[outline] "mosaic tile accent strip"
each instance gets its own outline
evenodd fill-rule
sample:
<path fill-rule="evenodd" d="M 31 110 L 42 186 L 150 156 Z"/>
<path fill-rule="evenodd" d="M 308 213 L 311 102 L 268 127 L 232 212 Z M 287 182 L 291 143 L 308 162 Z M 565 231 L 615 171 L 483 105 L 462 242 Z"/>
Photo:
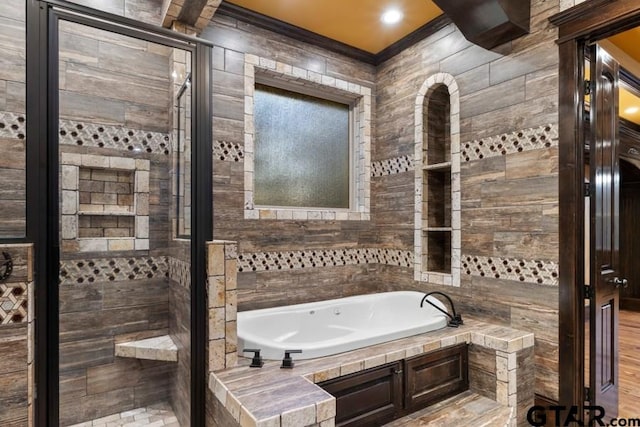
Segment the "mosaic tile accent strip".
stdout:
<path fill-rule="evenodd" d="M 540 126 L 467 142 L 461 145 L 461 153 L 462 161 L 466 162 L 531 150 L 547 148 L 558 145 L 558 126 L 554 123 Z"/>
<path fill-rule="evenodd" d="M 22 113 L 4 112 L 0 112 L 0 137 L 11 138 L 24 139 L 26 134 L 26 116 Z"/>
<path fill-rule="evenodd" d="M 0 325 L 19 323 L 27 322 L 27 310 L 28 302 L 27 283 L 12 283 L 8 284 L 0 284 Z"/>
<path fill-rule="evenodd" d="M 467 255 L 463 255 L 462 264 L 462 271 L 468 275 L 486 277 L 555 286 L 558 286 L 558 263 L 551 261 L 517 259 L 513 258 L 493 257 Z"/>
<path fill-rule="evenodd" d="M 129 151 L 143 152 L 169 155 L 171 148 L 171 141 L 168 133 L 153 132 L 136 129 L 131 129 L 121 126 L 105 125 L 72 121 L 68 120 L 60 120 L 60 143 L 63 144 L 115 149 Z"/>
<path fill-rule="evenodd" d="M 353 265 L 375 263 L 413 268 L 413 253 L 410 251 L 380 248 L 361 248 L 359 249 L 321 249 L 297 251 L 269 252 L 243 253 L 238 256 L 238 272 L 252 272 L 287 270 L 295 270 L 307 268 Z"/>
<path fill-rule="evenodd" d="M 413 157 L 406 155 L 398 157 L 374 162 L 371 163 L 371 177 L 378 177 L 412 171 L 414 170 Z"/>
<path fill-rule="evenodd" d="M 190 288 L 191 280 L 191 267 L 190 263 L 173 257 L 167 257 L 168 267 L 168 277 L 177 283 L 181 286 L 186 288 Z"/>
<path fill-rule="evenodd" d="M 171 144 L 169 134 L 165 133 L 126 128 L 122 126 L 105 125 L 65 120 L 60 120 L 60 143 L 64 144 L 116 149 L 130 151 L 143 151 L 149 153 L 162 153 L 166 155 L 170 153 Z M 26 135 L 26 115 L 22 113 L 17 113 L 5 111 L 0 111 L 0 137 L 24 139 Z"/>
<path fill-rule="evenodd" d="M 169 273 L 169 263 L 167 257 L 125 257 L 115 258 L 108 258 L 85 260 L 67 260 L 61 261 L 60 268 L 60 285 L 67 285 L 79 283 L 92 283 L 98 281 L 113 281 L 136 280 L 157 277 L 168 277 Z"/>
<path fill-rule="evenodd" d="M 244 159 L 244 149 L 241 144 L 237 143 L 230 142 L 224 141 L 215 141 L 213 145 L 213 152 L 214 158 L 223 161 L 229 161 L 238 162 Z"/>

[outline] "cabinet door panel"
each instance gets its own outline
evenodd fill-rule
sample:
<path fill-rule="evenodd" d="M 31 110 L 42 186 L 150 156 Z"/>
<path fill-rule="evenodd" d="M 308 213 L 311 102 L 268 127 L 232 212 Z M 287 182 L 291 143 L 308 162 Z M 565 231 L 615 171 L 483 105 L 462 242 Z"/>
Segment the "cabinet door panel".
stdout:
<path fill-rule="evenodd" d="M 408 413 L 418 410 L 468 389 L 469 384 L 468 377 L 468 367 L 467 344 L 462 344 L 405 360 L 405 409 Z"/>
<path fill-rule="evenodd" d="M 318 384 L 336 398 L 336 427 L 356 426 L 360 427 L 371 426 L 377 426 L 392 420 L 400 413 L 402 406 L 401 362 L 396 362 L 375 368 Z"/>

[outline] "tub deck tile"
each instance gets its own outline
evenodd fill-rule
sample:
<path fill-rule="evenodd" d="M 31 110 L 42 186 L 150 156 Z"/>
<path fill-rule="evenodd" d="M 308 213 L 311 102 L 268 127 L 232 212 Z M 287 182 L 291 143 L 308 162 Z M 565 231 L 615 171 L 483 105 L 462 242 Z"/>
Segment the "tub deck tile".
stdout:
<path fill-rule="evenodd" d="M 528 333 L 467 318 L 464 325 L 457 328 L 448 328 L 316 359 L 296 360 L 294 355 L 295 367 L 291 369 L 280 369 L 281 361 L 265 361 L 263 368 L 249 368 L 250 358 L 238 357 L 238 366 L 211 373 L 210 383 L 215 390 L 227 389 L 224 405 L 240 424 L 241 413 L 245 425 L 261 425 L 269 419 L 268 425 L 279 416 L 286 414 L 284 420 L 308 419 L 311 404 L 316 406 L 316 425 L 326 420 L 318 418 L 335 412 L 335 398 L 313 383 L 328 380 L 350 372 L 356 372 L 394 360 L 401 354 L 413 356 L 420 347 L 425 353 L 447 345 L 464 342 L 471 343 L 472 337 L 478 342 L 482 341 L 485 347 L 502 352 L 511 353 L 533 345 L 533 340 L 527 339 Z M 499 406 L 494 400 L 468 397 L 478 407 L 487 404 L 484 399 Z M 503 414 L 494 408 L 482 414 L 482 420 L 486 417 L 491 421 L 493 412 Z M 425 420 L 435 416 L 435 412 L 424 412 Z M 447 422 L 439 425 L 452 425 L 452 418 L 446 418 Z M 472 425 L 493 425 L 489 422 Z M 427 424 L 396 424 L 398 426 Z M 294 411 L 305 411 L 298 414 Z"/>

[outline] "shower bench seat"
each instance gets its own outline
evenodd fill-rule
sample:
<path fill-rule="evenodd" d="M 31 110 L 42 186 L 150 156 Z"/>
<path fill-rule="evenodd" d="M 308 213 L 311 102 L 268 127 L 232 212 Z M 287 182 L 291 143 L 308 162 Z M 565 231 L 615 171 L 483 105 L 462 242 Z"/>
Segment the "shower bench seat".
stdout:
<path fill-rule="evenodd" d="M 177 362 L 178 358 L 178 349 L 172 338 L 168 335 L 159 336 L 140 340 L 119 343 L 115 343 L 115 355 L 119 357 L 124 357 L 151 360 L 173 362 Z"/>

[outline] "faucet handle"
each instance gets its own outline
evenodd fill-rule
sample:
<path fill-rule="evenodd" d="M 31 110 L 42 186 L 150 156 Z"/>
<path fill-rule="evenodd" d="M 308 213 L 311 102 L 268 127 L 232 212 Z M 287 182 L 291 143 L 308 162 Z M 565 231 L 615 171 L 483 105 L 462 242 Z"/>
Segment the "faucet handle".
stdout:
<path fill-rule="evenodd" d="M 261 349 L 243 349 L 242 352 L 244 353 L 249 352 L 253 352 L 254 354 L 251 362 L 250 367 L 255 368 L 261 368 L 264 364 L 262 357 L 260 355 Z"/>
<path fill-rule="evenodd" d="M 295 354 L 295 353 L 299 354 L 303 351 L 298 349 L 299 350 L 285 350 L 284 353 L 285 353 L 284 357 L 282 361 L 281 369 L 291 369 L 294 367 L 294 363 L 292 357 L 291 359 L 291 354 Z"/>

